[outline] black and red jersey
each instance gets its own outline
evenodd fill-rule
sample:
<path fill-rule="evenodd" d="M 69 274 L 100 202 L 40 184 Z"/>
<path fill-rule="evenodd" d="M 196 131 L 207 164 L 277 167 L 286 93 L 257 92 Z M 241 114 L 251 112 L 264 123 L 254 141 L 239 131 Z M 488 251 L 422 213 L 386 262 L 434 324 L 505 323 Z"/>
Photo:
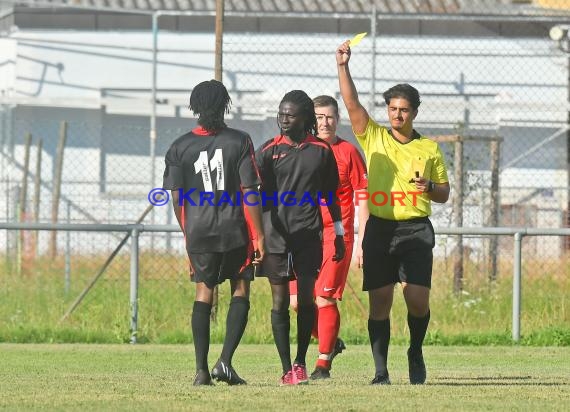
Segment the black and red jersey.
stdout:
<path fill-rule="evenodd" d="M 255 163 L 253 146 L 250 136 L 246 133 L 236 129 L 226 128 L 213 132 L 209 132 L 199 127 L 180 137 L 172 143 L 165 157 L 166 166 L 163 179 L 163 189 L 179 190 L 180 198 L 183 202 L 185 237 L 188 251 L 198 253 L 224 252 L 247 244 L 249 240 L 241 199 L 241 188 L 257 188 L 261 183 Z"/>
<path fill-rule="evenodd" d="M 338 170 L 333 151 L 327 143 L 309 134 L 298 146 L 290 144 L 283 136 L 277 136 L 261 145 L 256 151 L 255 155 L 260 174 L 263 182 L 261 199 L 264 211 L 264 223 L 266 250 L 271 253 L 284 253 L 287 249 L 287 241 L 293 237 L 298 238 L 304 234 L 313 235 L 322 231 L 322 221 L 319 207 L 320 203 L 334 201 L 333 197 L 339 183 Z"/>

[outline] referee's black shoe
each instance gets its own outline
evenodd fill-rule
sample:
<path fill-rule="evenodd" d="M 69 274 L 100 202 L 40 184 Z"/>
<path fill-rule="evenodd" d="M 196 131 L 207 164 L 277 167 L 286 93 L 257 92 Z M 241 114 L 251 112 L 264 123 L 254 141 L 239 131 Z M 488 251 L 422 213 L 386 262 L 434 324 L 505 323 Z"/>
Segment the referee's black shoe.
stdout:
<path fill-rule="evenodd" d="M 208 386 L 213 385 L 212 380 L 210 374 L 207 370 L 201 369 L 197 371 L 193 384 L 195 386 Z"/>
<path fill-rule="evenodd" d="M 244 385 L 248 383 L 238 375 L 231 365 L 227 364 L 221 360 L 218 360 L 211 372 L 211 377 L 217 381 L 225 382 L 229 385 Z"/>
<path fill-rule="evenodd" d="M 376 374 L 374 378 L 370 383 L 372 385 L 390 385 L 391 383 L 390 381 L 388 372 L 384 373 L 380 373 Z"/>
<path fill-rule="evenodd" d="M 411 384 L 415 385 L 420 384 L 424 384 L 426 379 L 426 369 L 424 360 L 423 355 L 421 351 L 417 352 L 411 352 L 409 348 L 407 354 L 408 355 L 409 373 L 409 379 Z"/>

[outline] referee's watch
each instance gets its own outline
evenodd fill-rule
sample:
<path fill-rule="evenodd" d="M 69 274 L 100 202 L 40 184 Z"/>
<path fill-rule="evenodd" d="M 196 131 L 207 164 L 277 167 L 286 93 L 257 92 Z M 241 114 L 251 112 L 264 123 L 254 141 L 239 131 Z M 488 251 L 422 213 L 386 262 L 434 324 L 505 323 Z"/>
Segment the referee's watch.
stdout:
<path fill-rule="evenodd" d="M 429 180 L 428 182 L 427 191 L 425 192 L 429 193 L 434 191 L 435 187 L 435 183 L 433 181 Z"/>

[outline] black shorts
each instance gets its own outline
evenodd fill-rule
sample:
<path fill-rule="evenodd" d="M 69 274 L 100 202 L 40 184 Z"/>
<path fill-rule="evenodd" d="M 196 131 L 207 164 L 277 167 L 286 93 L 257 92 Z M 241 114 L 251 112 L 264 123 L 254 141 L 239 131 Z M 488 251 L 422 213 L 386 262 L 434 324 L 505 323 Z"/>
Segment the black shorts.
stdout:
<path fill-rule="evenodd" d="M 226 252 L 208 253 L 188 253 L 193 272 L 192 281 L 197 283 L 204 282 L 208 288 L 212 289 L 218 284 L 223 283 L 226 279 L 235 280 L 253 280 L 253 270 L 248 270 L 249 265 L 248 246 L 243 246 Z"/>
<path fill-rule="evenodd" d="M 433 256 L 432 250 L 435 245 L 435 235 L 431 222 L 427 217 L 412 219 L 404 221 L 394 221 L 382 219 L 371 215 L 367 222 L 362 243 L 363 251 L 363 290 L 368 291 L 399 282 L 431 287 Z"/>
<path fill-rule="evenodd" d="M 318 233 L 313 236 L 292 239 L 286 243 L 288 251 L 284 253 L 266 253 L 262 265 L 257 271 L 256 276 L 264 277 L 268 277 L 271 284 L 284 284 L 298 277 L 317 277 L 322 263 L 323 249 L 321 237 Z"/>

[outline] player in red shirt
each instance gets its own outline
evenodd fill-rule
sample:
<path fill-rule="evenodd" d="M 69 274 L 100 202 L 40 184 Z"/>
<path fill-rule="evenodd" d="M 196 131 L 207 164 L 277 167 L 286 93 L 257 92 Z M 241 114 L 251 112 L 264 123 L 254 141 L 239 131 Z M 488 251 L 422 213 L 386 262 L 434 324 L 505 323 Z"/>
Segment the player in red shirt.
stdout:
<path fill-rule="evenodd" d="M 326 206 L 321 206 L 324 230 L 323 235 L 323 259 L 319 275 L 315 284 L 314 296 L 317 308 L 313 336 L 319 340 L 319 355 L 315 369 L 311 375 L 311 379 L 329 379 L 332 359 L 345 348 L 344 342 L 338 336 L 340 325 L 340 314 L 336 302 L 342 298 L 352 257 L 354 241 L 354 232 L 355 204 L 353 200 L 355 192 L 361 192 L 364 196 L 357 196 L 359 209 L 359 227 L 363 229 L 368 218 L 368 209 L 365 195 L 368 182 L 365 163 L 355 146 L 336 135 L 339 118 L 338 103 L 333 97 L 324 95 L 313 98 L 318 128 L 318 137 L 328 142 L 333 150 L 339 173 L 339 193 L 346 251 L 344 258 L 339 261 L 333 261 L 335 232 L 333 221 Z M 290 283 L 291 305 L 297 311 L 297 290 L 296 279 Z M 359 236 L 356 251 L 357 265 L 361 268 L 362 258 L 361 236 Z"/>

